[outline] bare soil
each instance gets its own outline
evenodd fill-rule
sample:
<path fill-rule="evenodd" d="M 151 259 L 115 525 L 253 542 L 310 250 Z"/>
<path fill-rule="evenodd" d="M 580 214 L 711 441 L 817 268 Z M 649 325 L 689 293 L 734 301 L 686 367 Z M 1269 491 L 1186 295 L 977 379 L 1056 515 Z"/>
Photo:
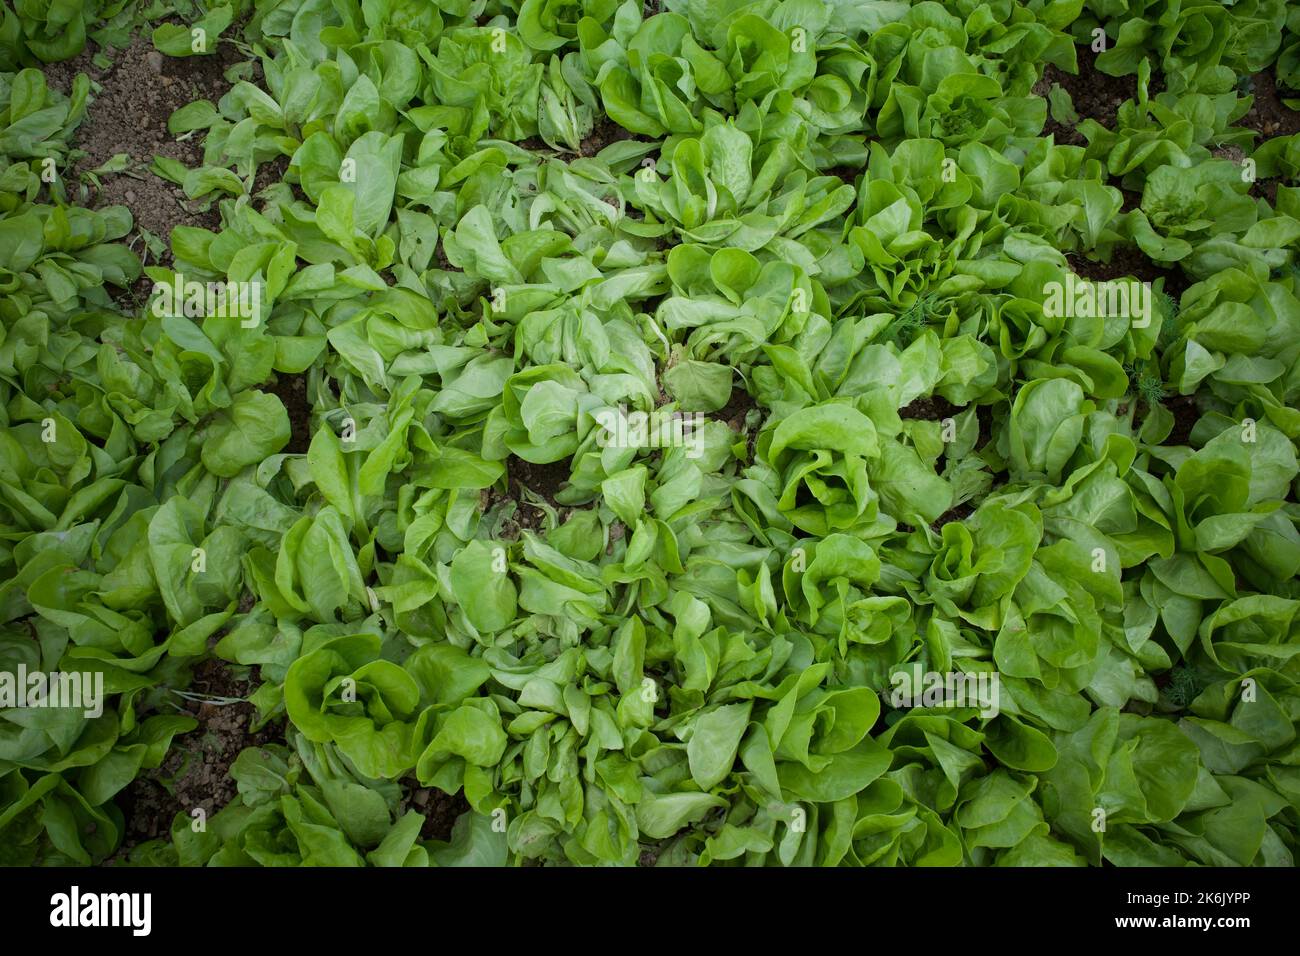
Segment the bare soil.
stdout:
<path fill-rule="evenodd" d="M 862 167 L 856 167 L 845 165 L 840 165 L 822 170 L 823 174 L 837 177 L 844 183 L 851 186 L 855 186 L 858 178 L 864 171 Z"/>
<path fill-rule="evenodd" d="M 421 788 L 412 777 L 402 782 L 407 785 L 408 800 L 410 807 L 424 815 L 425 821 L 421 830 L 421 838 L 437 840 L 445 842 L 449 840 L 456 819 L 472 809 L 462 793 L 448 794 L 435 788 Z"/>
<path fill-rule="evenodd" d="M 758 407 L 754 399 L 743 387 L 734 386 L 726 406 L 708 415 L 712 419 L 723 422 L 731 429 L 740 432 L 744 432 L 746 428 L 746 421 L 749 411 Z"/>
<path fill-rule="evenodd" d="M 517 493 L 519 488 L 526 488 L 542 498 L 553 507 L 565 507 L 556 503 L 555 496 L 568 481 L 571 469 L 571 463 L 568 459 L 546 464 L 533 464 L 513 455 L 507 461 L 507 474 L 511 490 Z"/>
<path fill-rule="evenodd" d="M 1167 399 L 1164 403 L 1165 407 L 1174 415 L 1174 425 L 1172 431 L 1163 444 L 1168 445 L 1188 445 L 1191 430 L 1199 419 L 1200 413 L 1197 407 L 1194 394 L 1185 396 L 1180 395 Z"/>
<path fill-rule="evenodd" d="M 1248 90 L 1254 97 L 1251 109 L 1235 124 L 1256 131 L 1259 135 L 1255 145 L 1279 136 L 1290 136 L 1300 131 L 1300 113 L 1285 106 L 1277 89 L 1274 71 L 1270 70 L 1251 78 Z M 1251 196 L 1264 199 L 1271 205 L 1275 205 L 1278 186 L 1284 181 L 1279 177 L 1256 180 L 1251 187 Z"/>
<path fill-rule="evenodd" d="M 1167 269 L 1162 268 L 1151 260 L 1136 246 L 1116 246 L 1109 262 L 1089 259 L 1079 254 L 1066 255 L 1071 268 L 1080 278 L 1100 282 L 1125 277 L 1132 277 L 1144 282 L 1154 283 L 1157 279 L 1164 278 L 1163 291 L 1178 301 L 1191 283 L 1177 265 Z"/>
<path fill-rule="evenodd" d="M 1260 141 L 1279 136 L 1288 136 L 1300 132 L 1300 113 L 1285 106 L 1277 89 L 1275 75 L 1271 67 L 1268 71 L 1252 76 L 1248 92 L 1255 96 L 1251 108 L 1235 125 L 1252 129 L 1260 134 Z"/>
<path fill-rule="evenodd" d="M 92 97 L 85 119 L 74 135 L 73 145 L 85 153 L 72 171 L 72 178 L 99 167 L 118 154 L 127 154 L 131 160 L 126 173 L 100 174 L 100 187 L 87 182 L 85 204 L 93 208 L 125 204 L 135 218 L 136 228 L 127 241 L 138 254 L 145 255 L 139 231 L 144 230 L 166 241 L 175 225 L 186 225 L 216 230 L 221 224 L 216 204 L 188 200 L 180 187 L 158 177 L 146 169 L 155 156 L 168 157 L 193 168 L 202 164 L 201 131 L 178 141 L 166 128 L 172 112 L 200 98 L 216 104 L 231 87 L 222 74 L 241 59 L 232 44 L 221 44 L 215 54 L 172 59 L 154 50 L 148 37 L 136 37 L 127 48 L 113 53 L 113 64 L 105 71 L 93 64 L 93 42 L 75 59 L 46 67 L 45 73 L 49 84 L 66 92 L 78 72 L 88 73 L 92 81 Z M 161 261 L 170 264 L 170 252 Z"/>
<path fill-rule="evenodd" d="M 255 732 L 250 729 L 257 709 L 245 700 L 232 704 L 181 699 L 184 709 L 199 721 L 199 728 L 175 739 L 161 767 L 145 771 L 115 798 L 127 821 L 124 840 L 116 856 L 121 859 L 132 847 L 148 840 L 168 836 L 173 818 L 178 812 L 188 814 L 201 807 L 209 818 L 233 799 L 238 787 L 228 771 L 241 750 L 274 742 L 283 743 L 283 728 L 269 725 Z M 256 688 L 256 679 L 238 680 L 224 661 L 213 658 L 196 665 L 189 691 L 217 698 L 245 698 Z"/>
<path fill-rule="evenodd" d="M 581 142 L 579 151 L 582 157 L 593 156 L 612 143 L 635 138 L 632 133 L 605 117 L 601 117 L 595 121 L 592 132 Z"/>
<path fill-rule="evenodd" d="M 977 440 L 977 448 L 984 448 L 992 438 L 993 413 L 990 405 L 976 405 L 976 415 L 979 428 L 979 436 Z"/>
<path fill-rule="evenodd" d="M 525 489 L 540 497 L 557 512 L 561 524 L 577 507 L 556 503 L 555 496 L 567 482 L 570 474 L 571 463 L 568 459 L 546 464 L 533 464 L 513 455 L 506 460 L 507 491 L 503 492 L 495 487 L 484 489 L 480 497 L 480 509 L 485 513 L 501 504 L 509 502 L 515 505 L 512 516 L 504 521 L 499 530 L 500 537 L 506 540 L 516 540 L 522 531 L 542 531 L 545 525 L 545 512 L 527 499 Z"/>
<path fill-rule="evenodd" d="M 307 394 L 307 376 L 282 374 L 271 384 L 263 386 L 263 390 L 275 394 L 286 408 L 291 426 L 291 436 L 288 445 L 281 451 L 290 454 L 304 454 L 308 451 L 312 435 L 311 424 L 312 407 Z"/>
<path fill-rule="evenodd" d="M 920 397 L 898 411 L 899 416 L 904 419 L 916 419 L 936 421 L 951 417 L 965 410 L 940 396 Z"/>
<path fill-rule="evenodd" d="M 1047 64 L 1032 92 L 1045 98 L 1052 85 L 1059 84 L 1069 95 L 1080 120 L 1092 119 L 1108 129 L 1114 128 L 1119 108 L 1124 101 L 1136 98 L 1137 84 L 1135 76 L 1114 77 L 1096 70 L 1095 63 L 1097 56 L 1088 45 L 1077 46 L 1078 74 L 1068 74 L 1052 64 Z M 1085 146 L 1087 141 L 1075 127 L 1062 124 L 1052 118 L 1049 112 L 1043 135 L 1054 135 L 1056 144 Z M 1149 87 L 1150 94 L 1155 95 L 1163 85 L 1154 74 Z"/>
<path fill-rule="evenodd" d="M 975 510 L 975 505 L 970 502 L 964 502 L 950 509 L 935 520 L 931 526 L 934 530 L 938 531 L 946 524 L 953 521 L 962 521 L 969 517 Z"/>
<path fill-rule="evenodd" d="M 285 175 L 289 166 L 289 156 L 278 156 L 272 160 L 260 164 L 255 173 L 252 194 L 255 199 L 263 190 L 284 180 Z M 290 183 L 291 188 L 298 199 L 306 199 L 297 184 Z M 258 211 L 264 211 L 266 207 L 265 202 L 257 202 Z"/>

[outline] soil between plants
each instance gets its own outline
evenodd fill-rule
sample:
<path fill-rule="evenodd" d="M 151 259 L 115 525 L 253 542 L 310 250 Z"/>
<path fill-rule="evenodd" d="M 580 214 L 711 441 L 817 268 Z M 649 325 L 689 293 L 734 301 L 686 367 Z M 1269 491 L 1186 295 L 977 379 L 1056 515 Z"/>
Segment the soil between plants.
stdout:
<path fill-rule="evenodd" d="M 237 678 L 224 661 L 213 658 L 196 665 L 188 692 L 219 698 L 242 698 L 238 703 L 180 699 L 183 709 L 200 723 L 194 731 L 175 737 L 161 767 L 143 772 L 115 798 L 125 817 L 125 834 L 120 848 L 112 859 L 119 859 L 140 843 L 160 837 L 167 838 L 174 815 L 202 808 L 208 819 L 236 796 L 238 786 L 228 771 L 242 749 L 283 742 L 283 727 L 268 725 L 255 732 L 250 729 L 257 709 L 244 699 L 255 689 L 258 680 Z"/>
<path fill-rule="evenodd" d="M 1277 89 L 1274 71 L 1270 69 L 1251 78 L 1248 92 L 1255 97 L 1250 109 L 1235 125 L 1256 130 L 1260 135 L 1258 142 L 1278 136 L 1288 136 L 1300 131 L 1300 113 L 1285 106 Z"/>
<path fill-rule="evenodd" d="M 1251 77 L 1249 91 L 1255 97 L 1251 109 L 1235 124 L 1254 130 L 1260 135 L 1255 145 L 1278 136 L 1288 136 L 1300 131 L 1300 113 L 1285 106 L 1278 91 L 1274 72 L 1270 70 Z M 1271 205 L 1276 205 L 1277 188 L 1284 181 L 1279 177 L 1258 180 L 1252 185 L 1250 194 L 1257 198 L 1263 198 Z"/>
<path fill-rule="evenodd" d="M 564 507 L 556 503 L 555 497 L 570 477 L 570 467 L 567 461 L 544 464 L 531 463 L 513 455 L 507 461 L 507 474 L 512 490 L 517 492 L 519 488 L 526 488 L 542 498 L 553 507 Z"/>
<path fill-rule="evenodd" d="M 1191 283 L 1177 264 L 1166 270 L 1154 263 L 1136 246 L 1122 246 L 1116 245 L 1109 262 L 1088 259 L 1082 255 L 1072 254 L 1067 255 L 1067 261 L 1074 272 L 1081 278 L 1096 282 L 1109 281 L 1125 277 L 1130 277 L 1153 284 L 1159 279 L 1164 279 L 1162 290 L 1177 302 Z"/>
<path fill-rule="evenodd" d="M 406 803 L 425 816 L 425 821 L 421 829 L 421 839 L 431 839 L 445 842 L 449 840 L 456 820 L 463 814 L 472 810 L 462 792 L 447 794 L 435 788 L 422 788 L 412 778 L 402 782 L 410 787 Z"/>
<path fill-rule="evenodd" d="M 602 117 L 595 122 L 591 133 L 580 144 L 579 152 L 584 158 L 593 156 L 612 143 L 635 138 L 630 132 L 607 118 Z"/>
<path fill-rule="evenodd" d="M 938 531 L 945 525 L 953 521 L 963 521 L 976 511 L 974 503 L 965 502 L 955 506 L 937 518 L 931 525 L 933 530 Z"/>
<path fill-rule="evenodd" d="M 759 407 L 753 397 L 742 387 L 734 386 L 726 405 L 709 416 L 715 420 L 723 422 L 735 431 L 744 432 L 748 415 L 751 410 Z"/>
<path fill-rule="evenodd" d="M 312 435 L 311 424 L 312 407 L 307 392 L 307 376 L 280 374 L 273 384 L 261 386 L 263 390 L 276 395 L 285 407 L 290 421 L 291 433 L 289 442 L 281 451 L 288 454 L 306 454 L 309 449 Z"/>
<path fill-rule="evenodd" d="M 1125 100 L 1136 98 L 1137 85 L 1136 76 L 1113 77 L 1097 70 L 1095 64 L 1097 56 L 1088 45 L 1076 46 L 1078 73 L 1070 75 L 1053 64 L 1046 64 L 1042 75 L 1031 91 L 1045 99 L 1053 84 L 1057 84 L 1070 96 L 1074 109 L 1080 120 L 1092 119 L 1108 129 L 1113 129 L 1119 108 Z M 1076 127 L 1063 124 L 1052 117 L 1050 111 L 1042 135 L 1053 135 L 1057 144 L 1064 145 L 1087 146 L 1086 140 Z M 1163 85 L 1154 74 L 1148 90 L 1154 96 Z"/>
<path fill-rule="evenodd" d="M 570 477 L 569 463 L 564 461 L 546 464 L 534 464 L 512 455 L 506 461 L 506 477 L 507 489 L 503 491 L 494 486 L 483 490 L 480 495 L 480 509 L 484 515 L 501 505 L 513 505 L 513 511 L 499 527 L 498 536 L 505 540 L 516 540 L 522 531 L 543 531 L 546 526 L 546 513 L 524 494 L 530 492 L 556 511 L 561 525 L 573 511 L 586 507 L 558 503 L 555 498 Z"/>
<path fill-rule="evenodd" d="M 965 410 L 940 396 L 934 396 L 918 398 L 898 411 L 900 418 L 938 421 L 955 415 Z"/>
<path fill-rule="evenodd" d="M 105 70 L 93 64 L 93 40 L 77 58 L 45 68 L 45 75 L 50 85 L 67 93 L 77 73 L 84 72 L 92 79 L 91 98 L 83 122 L 74 133 L 71 145 L 84 153 L 68 174 L 72 182 L 121 154 L 131 157 L 126 172 L 98 174 L 100 186 L 83 180 L 83 204 L 95 208 L 124 204 L 134 216 L 135 227 L 126 241 L 149 265 L 141 230 L 167 241 L 174 226 L 183 225 L 215 230 L 220 227 L 220 216 L 215 202 L 188 200 L 182 188 L 155 175 L 147 168 L 156 155 L 173 159 L 192 169 L 202 165 L 201 130 L 179 141 L 166 128 L 172 112 L 200 98 L 216 104 L 232 85 L 223 77 L 226 70 L 242 60 L 233 46 L 222 43 L 214 54 L 172 59 L 154 50 L 148 37 L 138 36 L 124 49 L 108 52 L 114 62 Z M 170 250 L 160 261 L 170 265 Z"/>
<path fill-rule="evenodd" d="M 1200 413 L 1196 403 L 1194 395 L 1180 395 L 1166 400 L 1163 404 L 1174 415 L 1174 423 L 1172 431 L 1162 444 L 1169 445 L 1190 445 L 1190 432 L 1200 417 Z"/>

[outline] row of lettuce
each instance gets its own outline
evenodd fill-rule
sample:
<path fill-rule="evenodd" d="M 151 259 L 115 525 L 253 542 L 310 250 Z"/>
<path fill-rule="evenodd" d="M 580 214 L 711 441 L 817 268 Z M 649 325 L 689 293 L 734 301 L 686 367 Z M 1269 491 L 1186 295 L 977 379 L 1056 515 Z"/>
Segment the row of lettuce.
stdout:
<path fill-rule="evenodd" d="M 0 709 L 0 858 L 9 863 L 99 863 L 119 847 L 125 822 L 115 799 L 198 723 L 177 705 L 193 665 L 208 654 L 258 670 L 259 721 L 286 720 L 285 744 L 245 750 L 232 767 L 240 795 L 201 828 L 182 810 L 168 839 L 137 847 L 135 861 L 186 864 L 637 863 L 647 850 L 663 864 L 1292 865 L 1300 823 L 1296 446 L 1300 433 L 1300 305 L 1296 285 L 1300 144 L 1284 135 L 1255 148 L 1243 79 L 1271 66 L 1284 90 L 1293 75 L 1296 4 L 1087 2 L 672 3 L 651 16 L 637 2 L 304 2 L 167 11 L 239 40 L 264 77 L 174 114 L 171 131 L 204 137 L 204 165 L 153 169 L 221 210 L 221 229 L 175 228 L 169 265 L 142 264 L 127 248 L 129 210 L 72 206 L 73 137 L 91 90 L 83 75 L 65 96 L 28 63 L 73 55 L 49 49 L 55 6 L 15 4 L 0 30 L 0 256 L 0 668 L 102 672 L 112 702 L 100 718 L 59 709 Z M 1080 263 L 1137 248 L 1163 274 L 1150 321 L 1045 311 L 1043 293 Z M 1112 128 L 1085 119 L 1082 147 L 1042 136 L 1049 115 L 1070 118 L 1068 94 L 1036 86 L 1047 63 L 1069 72 L 1099 25 L 1111 38 L 1098 68 L 1137 79 Z M 121 289 L 186 279 L 258 285 L 257 321 L 123 311 Z M 899 671 L 998 675 L 1001 711 L 890 705 Z M 600 423 L 631 412 L 704 414 L 689 447 L 618 448 Z M 412 786 L 463 793 L 470 806 L 449 842 L 424 839 Z M 271 383 L 301 375 L 312 409 L 309 452 L 290 455 L 291 420 Z M 551 499 L 518 490 L 507 474 L 521 462 L 557 469 L 566 482 Z M 85 22 L 135 23 L 160 11 L 86 4 Z M 899 415 L 920 398 L 950 403 L 947 420 Z M 192 53 L 175 25 L 152 34 L 169 56 Z M 254 193 L 258 169 L 283 156 L 284 179 Z M 723 415 L 738 387 L 753 404 L 741 420 Z M 1275 200 L 1260 199 L 1256 180 L 1277 177 Z"/>

